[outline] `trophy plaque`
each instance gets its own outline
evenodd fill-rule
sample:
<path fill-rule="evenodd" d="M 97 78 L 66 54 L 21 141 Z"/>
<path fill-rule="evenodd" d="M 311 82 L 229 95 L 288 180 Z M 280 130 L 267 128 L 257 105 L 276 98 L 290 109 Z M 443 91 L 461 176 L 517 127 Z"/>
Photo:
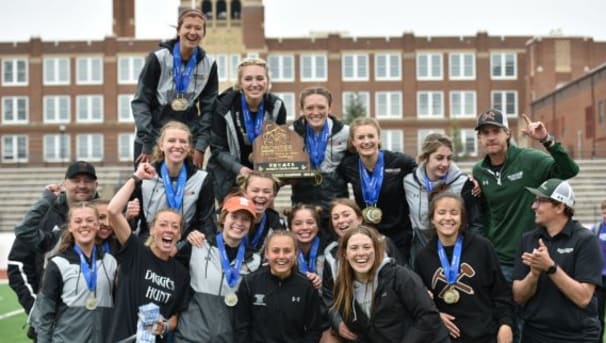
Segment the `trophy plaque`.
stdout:
<path fill-rule="evenodd" d="M 285 125 L 278 125 L 272 122 L 266 122 L 263 127 L 262 133 L 255 139 L 253 147 L 253 164 L 256 171 L 269 173 L 278 178 L 304 178 L 315 177 L 315 173 L 311 169 L 309 158 L 308 154 L 304 151 L 304 140 L 297 133 L 291 130 Z"/>

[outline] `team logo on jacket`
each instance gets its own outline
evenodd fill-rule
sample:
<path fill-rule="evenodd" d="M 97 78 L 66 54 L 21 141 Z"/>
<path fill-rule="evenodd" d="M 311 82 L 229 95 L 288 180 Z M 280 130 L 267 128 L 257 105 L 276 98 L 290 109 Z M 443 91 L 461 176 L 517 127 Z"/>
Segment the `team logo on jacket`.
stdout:
<path fill-rule="evenodd" d="M 519 171 L 519 172 L 509 175 L 507 177 L 510 181 L 514 181 L 519 180 L 523 178 L 523 171 Z"/>
<path fill-rule="evenodd" d="M 452 287 L 457 290 L 469 295 L 475 294 L 473 287 L 463 282 L 465 278 L 469 279 L 475 276 L 476 273 L 472 266 L 465 262 L 461 264 L 459 274 L 454 285 Z M 449 290 L 447 278 L 446 278 L 443 270 L 440 266 L 435 272 L 432 278 L 432 283 L 431 288 L 435 290 L 438 283 L 444 284 L 444 286 L 438 295 L 439 298 L 444 299 L 444 296 L 447 290 Z"/>
<path fill-rule="evenodd" d="M 265 299 L 265 294 L 254 294 L 254 300 L 253 305 L 260 306 L 266 306 Z"/>

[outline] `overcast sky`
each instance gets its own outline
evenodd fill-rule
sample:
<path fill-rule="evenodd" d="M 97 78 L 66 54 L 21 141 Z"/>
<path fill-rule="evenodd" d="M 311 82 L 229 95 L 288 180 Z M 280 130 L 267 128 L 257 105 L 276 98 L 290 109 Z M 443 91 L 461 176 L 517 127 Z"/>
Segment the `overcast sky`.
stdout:
<path fill-rule="evenodd" d="M 606 0 L 512 0 L 504 1 L 468 0 L 290 0 L 264 0 L 266 35 L 270 37 L 283 37 L 304 36 L 313 31 L 345 32 L 355 36 L 399 36 L 406 32 L 413 32 L 418 36 L 447 36 L 474 35 L 479 31 L 486 31 L 491 35 L 520 35 L 545 36 L 556 30 L 567 36 L 589 36 L 600 41 L 606 41 L 606 25 L 603 17 L 606 12 Z M 111 34 L 112 0 L 26 0 L 10 1 L 4 0 L 0 6 L 0 41 L 28 40 L 32 36 L 40 37 L 44 40 L 63 40 L 100 39 Z M 173 36 L 179 0 L 136 0 L 137 38 L 168 38 Z"/>

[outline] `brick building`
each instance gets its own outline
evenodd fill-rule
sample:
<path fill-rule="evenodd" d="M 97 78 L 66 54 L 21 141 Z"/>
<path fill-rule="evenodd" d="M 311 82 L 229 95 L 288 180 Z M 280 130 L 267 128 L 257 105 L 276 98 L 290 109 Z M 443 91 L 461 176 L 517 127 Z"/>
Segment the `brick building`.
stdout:
<path fill-rule="evenodd" d="M 297 95 L 304 87 L 319 85 L 327 86 L 334 95 L 333 113 L 341 116 L 352 99 L 362 104 L 367 114 L 377 118 L 383 127 L 382 140 L 386 148 L 416 155 L 419 144 L 429 132 L 439 130 L 449 133 L 458 140 L 460 154 L 474 158 L 479 154 L 474 127 L 476 113 L 492 107 L 500 109 L 509 116 L 514 135 L 518 133 L 519 113 L 527 112 L 539 117 L 571 146 L 575 146 L 578 138 L 567 125 L 578 122 L 576 116 L 592 117 L 584 127 L 602 123 L 598 114 L 606 96 L 602 87 L 586 87 L 579 91 L 585 98 L 589 89 L 593 90 L 591 101 L 580 112 L 570 109 L 565 118 L 556 120 L 554 112 L 547 112 L 550 97 L 562 97 L 555 89 L 567 89 L 576 84 L 603 83 L 603 69 L 594 69 L 606 62 L 606 43 L 580 37 L 534 38 L 530 36 L 492 36 L 484 32 L 462 37 L 418 37 L 409 32 L 396 37 L 351 37 L 341 33 L 315 33 L 305 37 L 280 39 L 264 35 L 264 8 L 261 0 L 181 0 L 181 9 L 188 7 L 202 8 L 209 19 L 203 46 L 217 60 L 222 90 L 234 83 L 237 61 L 246 56 L 258 56 L 267 60 L 271 68 L 272 90 L 285 100 L 290 120 L 298 114 Z M 134 0 L 114 0 L 114 35 L 101 41 L 67 41 L 53 42 L 32 38 L 26 42 L 0 42 L 0 114 L 0 165 L 49 166 L 76 159 L 84 159 L 107 165 L 125 165 L 130 164 L 134 126 L 129 103 L 136 86 L 138 74 L 147 54 L 158 45 L 158 40 L 135 40 Z M 602 131 L 595 126 L 592 137 L 601 137 L 602 143 L 588 143 L 589 137 L 583 138 L 583 152 L 587 145 L 604 146 Z M 605 148 L 594 149 L 594 156 L 606 157 Z"/>

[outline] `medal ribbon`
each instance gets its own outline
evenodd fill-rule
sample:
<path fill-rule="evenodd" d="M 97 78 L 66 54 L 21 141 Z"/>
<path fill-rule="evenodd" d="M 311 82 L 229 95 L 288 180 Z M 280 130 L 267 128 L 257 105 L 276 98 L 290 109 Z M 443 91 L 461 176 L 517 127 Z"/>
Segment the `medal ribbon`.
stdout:
<path fill-rule="evenodd" d="M 266 213 L 264 212 L 262 219 L 256 230 L 253 238 L 249 245 L 252 249 L 257 250 L 260 248 L 259 243 L 261 242 L 261 238 L 263 235 L 264 230 L 265 232 L 265 228 L 267 217 Z"/>
<path fill-rule="evenodd" d="M 320 133 L 315 133 L 312 128 L 308 124 L 306 127 L 306 132 L 305 141 L 308 148 L 308 151 L 312 168 L 319 169 L 321 164 L 324 159 L 327 146 L 328 142 L 329 134 L 328 121 L 326 121 Z"/>
<path fill-rule="evenodd" d="M 442 244 L 438 238 L 437 241 L 437 248 L 439 257 L 444 274 L 449 285 L 452 285 L 456 283 L 459 273 L 460 260 L 462 247 L 462 243 L 463 239 L 460 234 L 457 238 L 454 248 L 451 264 L 449 265 L 445 250 Z"/>
<path fill-rule="evenodd" d="M 198 49 L 196 48 L 193 53 L 184 69 L 181 68 L 182 64 L 182 59 L 180 53 L 180 42 L 178 42 L 174 45 L 173 52 L 173 78 L 177 95 L 183 95 L 187 89 L 191 79 L 197 61 Z"/>
<path fill-rule="evenodd" d="M 359 170 L 361 185 L 363 199 L 367 206 L 373 206 L 377 204 L 384 177 L 384 154 L 381 149 L 371 176 L 370 176 L 360 158 L 358 161 Z"/>
<path fill-rule="evenodd" d="M 108 241 L 107 240 L 103 243 L 102 248 L 104 253 L 109 253 L 110 251 L 110 246 Z"/>
<path fill-rule="evenodd" d="M 168 205 L 171 209 L 179 210 L 182 205 L 187 176 L 186 171 L 185 165 L 182 165 L 177 180 L 176 185 L 176 189 L 174 188 L 170 178 L 166 163 L 162 163 L 161 170 L 161 174 L 166 194 Z"/>
<path fill-rule="evenodd" d="M 96 253 L 96 246 L 93 246 L 92 255 L 91 260 L 92 258 L 92 268 L 90 268 L 82 251 L 80 247 L 75 243 L 73 249 L 79 256 L 81 269 L 87 284 L 88 290 L 95 293 L 96 287 L 97 276 Z"/>
<path fill-rule="evenodd" d="M 251 145 L 253 144 L 254 140 L 258 137 L 262 130 L 263 121 L 264 117 L 264 99 L 260 102 L 254 121 L 254 123 L 244 94 L 242 92 L 241 97 L 241 104 L 244 121 L 247 137 Z"/>
<path fill-rule="evenodd" d="M 424 178 L 424 180 L 427 191 L 429 193 L 433 191 L 433 184 L 432 182 L 427 175 L 425 171 Z M 439 180 L 444 181 L 446 180 L 447 175 L 446 175 L 443 177 L 439 178 Z"/>
<path fill-rule="evenodd" d="M 216 236 L 217 243 L 217 247 L 219 250 L 221 263 L 225 276 L 225 278 L 230 288 L 234 288 L 239 280 L 240 274 L 240 270 L 244 259 L 245 249 L 247 243 L 247 239 L 246 237 L 242 239 L 239 245 L 238 250 L 233 267 L 231 265 L 226 251 L 225 244 L 221 231 Z"/>
<path fill-rule="evenodd" d="M 311 249 L 309 255 L 309 259 L 307 262 L 302 251 L 299 251 L 297 258 L 298 259 L 299 271 L 302 273 L 315 272 L 316 266 L 317 257 L 320 243 L 320 239 L 317 235 L 313 240 Z"/>

